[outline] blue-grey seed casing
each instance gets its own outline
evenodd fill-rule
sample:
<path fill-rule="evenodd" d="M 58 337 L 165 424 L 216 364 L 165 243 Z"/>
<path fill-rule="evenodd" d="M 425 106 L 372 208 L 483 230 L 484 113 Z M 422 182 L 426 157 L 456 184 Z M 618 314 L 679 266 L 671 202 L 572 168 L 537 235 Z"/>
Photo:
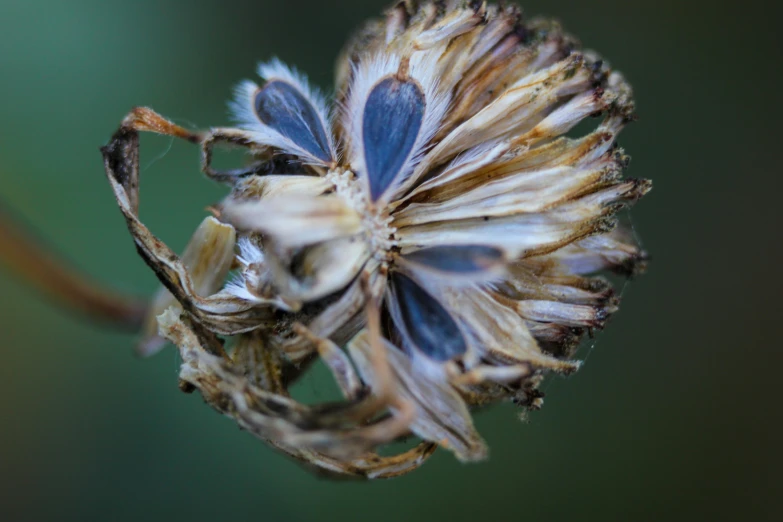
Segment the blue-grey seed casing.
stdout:
<path fill-rule="evenodd" d="M 422 125 L 426 104 L 424 94 L 419 86 L 414 82 L 400 80 L 394 77 L 383 79 L 374 87 L 367 99 L 363 116 L 363 130 L 362 134 L 367 173 L 370 185 L 372 199 L 377 200 L 392 184 L 412 152 Z"/>
<path fill-rule="evenodd" d="M 466 349 L 465 341 L 457 324 L 447 310 L 431 295 L 417 283 L 405 275 L 398 273 L 392 273 L 391 280 L 399 309 L 399 313 L 402 324 L 397 325 L 402 331 L 407 340 L 414 346 L 410 347 L 437 361 L 445 361 L 453 359 L 465 353 Z"/>
<path fill-rule="evenodd" d="M 293 86 L 280 80 L 274 80 L 265 84 L 256 95 L 254 102 L 256 112 L 262 123 L 275 130 L 315 157 L 327 163 L 332 160 L 329 150 L 328 139 L 317 112 L 310 102 Z"/>
<path fill-rule="evenodd" d="M 481 272 L 493 267 L 503 260 L 504 256 L 502 251 L 491 246 L 481 245 L 446 245 L 426 248 L 415 251 L 405 255 L 406 260 L 429 267 L 442 272 L 462 273 Z"/>

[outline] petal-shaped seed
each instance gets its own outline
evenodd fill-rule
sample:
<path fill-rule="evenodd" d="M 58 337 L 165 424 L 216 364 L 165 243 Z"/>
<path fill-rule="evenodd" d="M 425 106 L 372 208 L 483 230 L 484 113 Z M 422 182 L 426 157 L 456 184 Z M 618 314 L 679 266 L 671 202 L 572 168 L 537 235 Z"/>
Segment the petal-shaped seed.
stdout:
<path fill-rule="evenodd" d="M 304 95 L 297 90 L 292 84 L 279 80 L 272 80 L 259 90 L 255 97 L 254 104 L 256 113 L 261 122 L 273 129 L 315 157 L 327 163 L 332 160 L 327 136 L 317 111 Z"/>
<path fill-rule="evenodd" d="M 401 324 L 397 324 L 407 340 L 417 349 L 425 355 L 437 361 L 447 361 L 466 353 L 466 344 L 461 332 L 455 321 L 446 309 L 430 294 L 410 278 L 395 271 L 391 277 L 392 287 L 397 309 L 393 315 Z"/>
<path fill-rule="evenodd" d="M 504 261 L 504 253 L 498 248 L 482 245 L 445 245 L 421 249 L 408 254 L 404 257 L 408 261 L 426 266 L 442 272 L 466 273 L 481 272 L 495 268 Z"/>
<path fill-rule="evenodd" d="M 377 200 L 393 183 L 398 177 L 412 153 L 421 129 L 426 105 L 424 93 L 416 83 L 389 77 L 378 83 L 372 90 L 367 99 L 363 115 L 362 134 L 367 173 L 372 201 Z"/>

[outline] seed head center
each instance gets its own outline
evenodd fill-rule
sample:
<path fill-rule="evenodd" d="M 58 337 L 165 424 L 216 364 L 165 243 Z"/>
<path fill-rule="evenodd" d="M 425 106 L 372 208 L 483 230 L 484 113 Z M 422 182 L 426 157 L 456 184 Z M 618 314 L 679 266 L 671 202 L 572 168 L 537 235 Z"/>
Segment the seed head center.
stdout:
<path fill-rule="evenodd" d="M 333 184 L 336 194 L 344 200 L 350 207 L 354 209 L 361 218 L 364 238 L 373 257 L 382 262 L 389 262 L 392 258 L 392 249 L 397 246 L 396 228 L 391 225 L 393 219 L 387 208 L 375 205 L 370 202 L 359 178 L 351 170 L 336 169 L 329 171 L 326 177 Z"/>

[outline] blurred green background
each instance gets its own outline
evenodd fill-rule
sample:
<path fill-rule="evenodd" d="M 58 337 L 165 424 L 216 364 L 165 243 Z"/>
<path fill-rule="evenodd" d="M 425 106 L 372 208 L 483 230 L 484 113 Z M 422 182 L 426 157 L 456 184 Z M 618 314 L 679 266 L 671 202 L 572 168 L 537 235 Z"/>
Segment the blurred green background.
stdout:
<path fill-rule="evenodd" d="M 133 337 L 100 330 L 50 306 L 7 271 L 0 271 L 0 323 L 3 349 L 0 373 L 0 519 L 97 521 L 258 520 L 284 521 L 407 520 L 782 520 L 780 367 L 781 261 L 781 133 L 779 8 L 772 2 L 527 0 L 526 13 L 552 15 L 626 74 L 635 87 L 640 120 L 621 135 L 621 143 L 634 158 L 628 176 L 653 178 L 656 189 L 632 212 L 634 226 L 654 258 L 648 274 L 627 286 L 622 310 L 593 344 L 579 353 L 588 362 L 576 376 L 549 380 L 545 408 L 520 424 L 511 405 L 481 413 L 476 422 L 492 448 L 489 462 L 464 466 L 442 451 L 413 475 L 381 483 L 339 483 L 316 479 L 177 388 L 177 358 L 171 349 L 147 361 L 132 355 Z M 335 55 L 352 28 L 387 5 L 384 0 L 208 1 L 3 0 L 0 4 L 0 196 L 81 268 L 119 289 L 150 295 L 157 283 L 137 256 L 104 177 L 99 151 L 131 106 L 146 104 L 186 126 L 203 127 L 228 123 L 225 103 L 235 83 L 254 74 L 255 63 L 275 55 L 307 72 L 316 84 L 329 89 Z M 142 143 L 142 218 L 177 251 L 222 190 L 203 179 L 195 147 L 147 136 Z M 315 385 L 304 391 L 318 398 Z"/>

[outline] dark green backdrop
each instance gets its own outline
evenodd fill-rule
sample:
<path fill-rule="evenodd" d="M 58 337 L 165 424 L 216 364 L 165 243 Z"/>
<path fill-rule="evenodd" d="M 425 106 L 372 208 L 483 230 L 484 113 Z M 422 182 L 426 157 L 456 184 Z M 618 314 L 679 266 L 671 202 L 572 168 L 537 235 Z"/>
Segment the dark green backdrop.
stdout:
<path fill-rule="evenodd" d="M 5 271 L 0 272 L 0 423 L 0 518 L 4 520 L 152 521 L 205 520 L 329 521 L 334 520 L 781 520 L 780 464 L 780 260 L 780 18 L 772 2 L 528 0 L 527 13 L 553 15 L 626 74 L 636 89 L 640 119 L 620 139 L 634 159 L 628 175 L 653 178 L 656 188 L 633 212 L 635 227 L 654 257 L 649 273 L 626 288 L 622 310 L 591 348 L 580 353 L 588 362 L 576 376 L 549 381 L 545 409 L 520 424 L 512 407 L 498 407 L 477 417 L 493 453 L 487 463 L 462 466 L 444 451 L 408 478 L 366 484 L 329 482 L 315 479 L 176 387 L 177 360 L 172 349 L 148 361 L 133 358 L 131 337 L 100 330 L 52 308 Z M 136 256 L 103 174 L 98 150 L 133 105 L 146 104 L 184 124 L 202 127 L 227 123 L 225 103 L 236 81 L 253 75 L 256 61 L 276 55 L 307 72 L 316 84 L 329 88 L 334 57 L 351 28 L 386 5 L 383 0 L 195 1 L 3 0 L 0 6 L 0 195 L 79 265 L 103 281 L 125 290 L 151 294 L 156 281 Z M 221 190 L 201 177 L 194 147 L 149 137 L 143 143 L 142 215 L 148 225 L 178 250 Z M 319 391 L 310 383 L 303 392 L 317 398 Z"/>

